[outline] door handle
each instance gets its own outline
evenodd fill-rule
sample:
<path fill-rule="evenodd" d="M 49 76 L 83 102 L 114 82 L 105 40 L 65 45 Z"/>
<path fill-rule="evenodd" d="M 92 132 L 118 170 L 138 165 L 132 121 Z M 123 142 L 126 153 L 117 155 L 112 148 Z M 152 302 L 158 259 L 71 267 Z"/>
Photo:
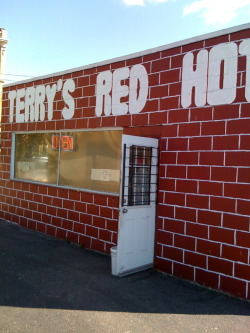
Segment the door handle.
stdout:
<path fill-rule="evenodd" d="M 122 210 L 122 214 L 123 212 L 124 214 L 128 212 L 129 211 L 125 208 L 123 208 Z"/>

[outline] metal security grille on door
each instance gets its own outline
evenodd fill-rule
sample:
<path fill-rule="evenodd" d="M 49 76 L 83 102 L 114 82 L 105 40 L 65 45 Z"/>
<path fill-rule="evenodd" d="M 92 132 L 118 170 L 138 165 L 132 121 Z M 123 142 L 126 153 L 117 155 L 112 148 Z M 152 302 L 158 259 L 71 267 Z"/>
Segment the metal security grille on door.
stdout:
<path fill-rule="evenodd" d="M 157 148 L 152 147 L 132 145 L 128 146 L 125 143 L 124 147 L 123 170 L 123 183 L 122 200 L 123 206 L 133 206 L 150 205 L 150 203 L 156 201 L 156 194 L 157 166 L 156 164 L 158 151 Z"/>

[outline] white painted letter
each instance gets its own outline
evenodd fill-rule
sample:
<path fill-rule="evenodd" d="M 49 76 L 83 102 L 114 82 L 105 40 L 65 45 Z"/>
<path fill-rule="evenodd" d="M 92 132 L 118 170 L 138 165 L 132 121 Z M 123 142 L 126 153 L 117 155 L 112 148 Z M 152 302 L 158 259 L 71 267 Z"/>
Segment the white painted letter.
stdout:
<path fill-rule="evenodd" d="M 16 91 L 14 90 L 12 91 L 10 91 L 8 95 L 8 97 L 10 101 L 9 119 L 10 123 L 12 123 L 14 118 L 14 103 L 16 96 Z"/>
<path fill-rule="evenodd" d="M 129 86 L 130 90 L 129 95 L 129 110 L 130 114 L 136 114 L 140 112 L 142 110 L 146 103 L 148 94 L 148 77 L 147 72 L 144 66 L 139 64 L 138 65 L 134 65 L 131 69 L 130 74 L 130 82 Z"/>
<path fill-rule="evenodd" d="M 25 121 L 28 122 L 30 118 L 30 121 L 34 121 L 35 115 L 34 110 L 35 92 L 35 88 L 33 87 L 29 87 L 26 89 L 25 100 Z"/>
<path fill-rule="evenodd" d="M 62 111 L 63 118 L 67 120 L 72 118 L 74 114 L 75 108 L 74 98 L 68 93 L 71 92 L 71 93 L 75 91 L 75 83 L 73 79 L 68 79 L 64 84 L 62 93 L 64 101 L 68 107 L 64 107 Z"/>
<path fill-rule="evenodd" d="M 24 113 L 20 113 L 24 108 L 25 105 L 24 100 L 20 100 L 25 97 L 25 89 L 23 88 L 17 90 L 16 105 L 16 122 L 19 123 L 23 123 L 24 121 Z"/>
<path fill-rule="evenodd" d="M 115 115 L 125 115 L 128 111 L 128 105 L 126 102 L 122 102 L 120 101 L 122 97 L 124 97 L 128 96 L 129 90 L 128 86 L 126 85 L 121 85 L 121 81 L 129 78 L 129 68 L 127 67 L 123 67 L 125 68 L 120 68 L 115 70 L 113 74 L 113 79 L 112 100 L 112 114 Z"/>
<path fill-rule="evenodd" d="M 181 103 L 184 108 L 189 107 L 192 102 L 192 90 L 195 86 L 195 97 L 194 101 L 196 106 L 204 106 L 206 103 L 207 78 L 208 54 L 208 50 L 200 50 L 197 56 L 196 70 L 193 70 L 194 64 L 194 55 L 190 52 L 185 55 L 183 59 L 182 79 L 181 98 Z"/>
<path fill-rule="evenodd" d="M 250 102 L 250 39 L 243 40 L 239 47 L 239 50 L 240 54 L 246 56 L 246 81 L 245 92 L 245 96 L 247 101 Z"/>
<path fill-rule="evenodd" d="M 53 103 L 57 89 L 57 84 L 53 84 L 51 88 L 50 89 L 50 85 L 47 85 L 46 88 L 46 93 L 48 104 L 48 120 L 52 120 L 53 116 Z"/>
<path fill-rule="evenodd" d="M 96 90 L 96 105 L 95 112 L 96 116 L 101 116 L 103 112 L 103 99 L 104 101 L 104 114 L 107 116 L 111 114 L 111 96 L 109 95 L 111 91 L 112 87 L 112 73 L 110 70 L 99 73 L 97 77 Z"/>
<path fill-rule="evenodd" d="M 42 120 L 44 120 L 45 116 L 45 107 L 44 103 L 45 99 L 45 87 L 44 85 L 40 85 L 36 87 L 35 94 L 35 121 Z"/>
<path fill-rule="evenodd" d="M 207 101 L 210 105 L 217 105 L 228 104 L 232 103 L 235 99 L 236 95 L 237 71 L 238 55 L 237 45 L 234 43 L 227 43 L 214 46 L 211 50 L 209 56 L 208 86 Z M 223 77 L 221 77 L 221 68 L 222 64 L 224 69 Z M 223 80 L 222 89 L 220 86 L 221 78 Z"/>

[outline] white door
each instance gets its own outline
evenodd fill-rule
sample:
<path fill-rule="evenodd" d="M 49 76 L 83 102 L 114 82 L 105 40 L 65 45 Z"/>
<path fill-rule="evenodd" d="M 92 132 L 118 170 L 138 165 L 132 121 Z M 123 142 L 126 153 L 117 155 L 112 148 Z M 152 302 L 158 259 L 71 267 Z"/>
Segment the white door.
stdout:
<path fill-rule="evenodd" d="M 154 253 L 155 219 L 156 194 L 157 188 L 158 139 L 123 135 L 122 145 L 123 149 L 122 177 L 119 222 L 117 252 L 117 275 L 122 276 L 136 272 L 147 268 L 153 265 Z"/>

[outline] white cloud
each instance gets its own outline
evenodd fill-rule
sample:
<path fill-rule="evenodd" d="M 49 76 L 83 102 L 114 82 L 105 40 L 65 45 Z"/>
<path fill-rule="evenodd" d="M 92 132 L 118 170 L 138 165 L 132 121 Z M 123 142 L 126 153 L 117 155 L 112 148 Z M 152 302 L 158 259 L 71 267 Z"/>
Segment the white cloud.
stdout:
<path fill-rule="evenodd" d="M 143 6 L 144 4 L 144 0 L 123 0 L 124 3 L 129 6 Z"/>
<path fill-rule="evenodd" d="M 171 0 L 123 0 L 124 3 L 129 6 L 143 6 L 147 4 L 148 3 L 156 4 L 161 3 L 167 2 Z"/>
<path fill-rule="evenodd" d="M 238 15 L 240 10 L 244 9 L 250 11 L 250 0 L 200 0 L 192 2 L 190 5 L 185 6 L 183 13 L 184 16 L 190 14 L 196 13 L 200 13 L 200 14 L 208 25 L 217 24 L 223 24 L 227 23 L 231 21 Z"/>
<path fill-rule="evenodd" d="M 170 1 L 168 0 L 148 0 L 148 2 L 153 3 L 162 3 Z"/>

